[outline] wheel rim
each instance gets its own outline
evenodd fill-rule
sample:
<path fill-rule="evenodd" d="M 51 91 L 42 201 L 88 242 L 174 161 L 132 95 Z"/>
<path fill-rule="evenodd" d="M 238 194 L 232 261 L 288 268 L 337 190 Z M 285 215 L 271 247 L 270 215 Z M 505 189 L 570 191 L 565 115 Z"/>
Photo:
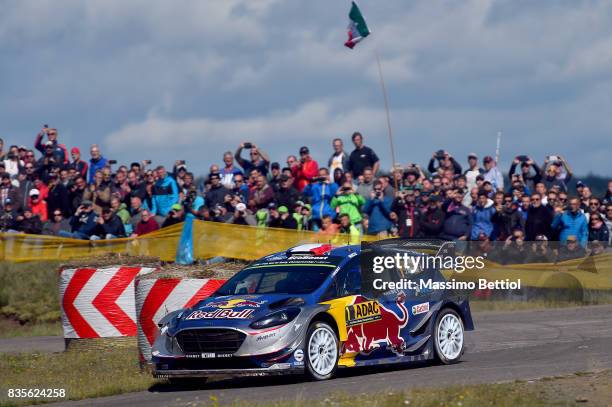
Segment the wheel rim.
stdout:
<path fill-rule="evenodd" d="M 337 355 L 337 343 L 334 334 L 329 329 L 322 327 L 318 327 L 312 334 L 309 341 L 308 348 L 309 363 L 313 371 L 319 375 L 324 376 L 332 372 L 335 366 Z"/>
<path fill-rule="evenodd" d="M 439 323 L 437 331 L 437 336 L 438 348 L 440 352 L 446 359 L 451 360 L 455 359 L 460 356 L 463 345 L 463 330 L 461 322 L 459 318 L 453 314 L 446 314 Z"/>

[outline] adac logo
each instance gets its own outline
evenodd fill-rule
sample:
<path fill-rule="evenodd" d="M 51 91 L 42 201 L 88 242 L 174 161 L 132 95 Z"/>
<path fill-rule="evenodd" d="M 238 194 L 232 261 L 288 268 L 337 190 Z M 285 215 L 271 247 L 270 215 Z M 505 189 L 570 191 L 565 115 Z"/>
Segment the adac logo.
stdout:
<path fill-rule="evenodd" d="M 242 298 L 238 298 L 236 299 L 232 299 L 219 301 L 215 301 L 205 304 L 206 307 L 211 307 L 223 309 L 230 309 L 234 308 L 247 307 L 258 308 L 266 302 L 261 300 L 260 302 Z"/>

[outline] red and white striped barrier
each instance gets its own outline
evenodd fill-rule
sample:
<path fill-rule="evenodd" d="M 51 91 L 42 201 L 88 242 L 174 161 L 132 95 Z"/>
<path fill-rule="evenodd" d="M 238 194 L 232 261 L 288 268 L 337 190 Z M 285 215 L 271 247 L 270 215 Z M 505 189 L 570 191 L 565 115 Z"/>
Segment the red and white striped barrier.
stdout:
<path fill-rule="evenodd" d="M 135 276 L 153 272 L 155 268 L 145 267 L 118 267 L 63 269 L 60 274 L 60 294 L 62 313 L 62 321 L 65 338 L 91 338 L 137 336 L 134 285 Z"/>
<path fill-rule="evenodd" d="M 206 279 L 183 279 L 173 278 L 171 279 L 139 279 L 136 283 L 136 311 L 138 326 L 138 344 L 141 356 L 146 361 L 151 361 L 151 347 L 159 331 L 157 324 L 166 314 L 181 308 L 189 307 L 213 294 L 226 280 Z"/>

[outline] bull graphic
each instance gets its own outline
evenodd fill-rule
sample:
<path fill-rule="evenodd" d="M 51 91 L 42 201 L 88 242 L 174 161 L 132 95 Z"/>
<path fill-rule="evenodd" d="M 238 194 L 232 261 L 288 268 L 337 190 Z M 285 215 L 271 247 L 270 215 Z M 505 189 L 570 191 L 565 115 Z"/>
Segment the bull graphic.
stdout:
<path fill-rule="evenodd" d="M 259 302 L 246 299 L 238 298 L 239 299 L 234 299 L 215 301 L 209 303 L 204 306 L 209 307 L 214 307 L 216 308 L 227 309 L 245 307 L 250 307 L 257 308 L 264 303 L 263 301 Z"/>
<path fill-rule="evenodd" d="M 407 325 L 409 313 L 404 304 L 405 296 L 402 292 L 396 299 L 396 303 L 401 310 L 403 315 L 399 317 L 392 311 L 379 304 L 380 314 L 380 318 L 372 321 L 352 326 L 348 329 L 347 335 L 347 339 L 343 346 L 343 353 L 350 352 L 370 353 L 384 344 L 388 346 L 397 353 L 402 353 L 404 348 L 404 340 L 401 336 L 401 329 Z M 355 304 L 366 301 L 361 297 L 356 297 Z"/>

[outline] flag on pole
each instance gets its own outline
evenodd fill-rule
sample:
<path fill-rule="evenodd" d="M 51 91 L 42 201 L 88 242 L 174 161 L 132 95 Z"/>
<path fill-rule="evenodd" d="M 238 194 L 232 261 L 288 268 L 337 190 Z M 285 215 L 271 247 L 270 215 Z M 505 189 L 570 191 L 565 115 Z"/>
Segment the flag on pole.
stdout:
<path fill-rule="evenodd" d="M 348 38 L 344 45 L 351 49 L 358 43 L 366 37 L 371 33 L 361 12 L 357 5 L 353 0 L 349 15 Z"/>
<path fill-rule="evenodd" d="M 193 239 L 193 216 L 187 216 L 183 224 L 183 227 L 179 243 L 176 254 L 175 263 L 183 265 L 188 265 L 193 264 L 194 260 Z"/>

